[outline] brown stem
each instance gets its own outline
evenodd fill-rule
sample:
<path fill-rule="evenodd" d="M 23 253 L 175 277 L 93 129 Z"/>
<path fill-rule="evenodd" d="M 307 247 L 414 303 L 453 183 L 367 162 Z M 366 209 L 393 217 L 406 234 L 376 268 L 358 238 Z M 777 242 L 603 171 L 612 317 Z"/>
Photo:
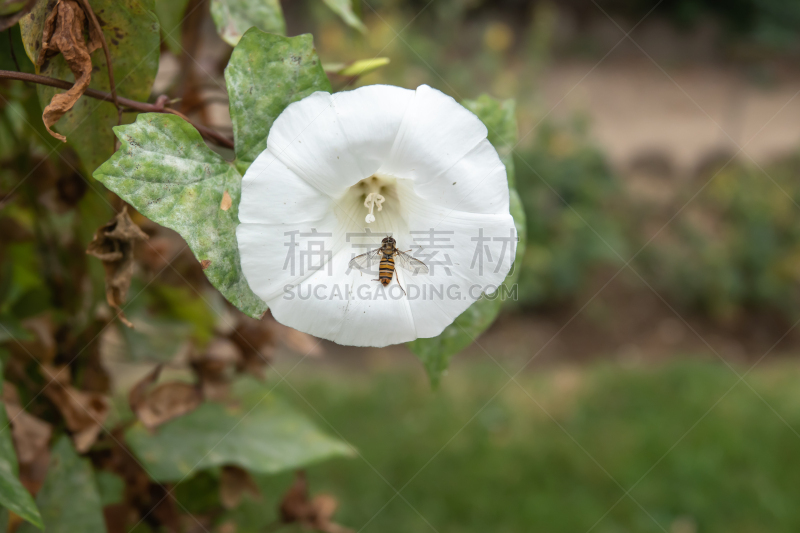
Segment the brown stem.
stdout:
<path fill-rule="evenodd" d="M 0 79 L 10 79 L 30 82 L 68 90 L 74 85 L 70 82 L 50 77 L 19 72 L 0 70 Z M 155 112 L 177 114 L 174 110 L 165 107 L 166 98 L 159 98 L 155 104 L 140 102 L 122 97 L 117 97 L 118 104 L 122 107 L 141 112 Z M 234 145 L 233 141 L 229 138 L 216 131 L 202 125 L 195 123 L 181 115 L 189 123 L 205 138 L 223 147 L 233 149 Z M 84 92 L 85 96 L 109 102 L 115 101 L 111 94 L 94 89 L 89 88 Z"/>

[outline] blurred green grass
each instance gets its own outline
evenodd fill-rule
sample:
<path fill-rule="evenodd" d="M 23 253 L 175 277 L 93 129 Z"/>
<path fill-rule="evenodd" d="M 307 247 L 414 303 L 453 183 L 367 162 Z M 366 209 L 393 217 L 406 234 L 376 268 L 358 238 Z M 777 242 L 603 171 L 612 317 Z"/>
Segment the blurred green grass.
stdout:
<path fill-rule="evenodd" d="M 310 468 L 311 493 L 330 492 L 342 502 L 336 521 L 363 532 L 447 531 L 452 532 L 664 532 L 787 532 L 800 530 L 800 512 L 795 503 L 800 480 L 800 437 L 794 428 L 800 427 L 800 393 L 796 386 L 800 366 L 778 362 L 755 370 L 743 384 L 731 369 L 719 362 L 685 359 L 658 366 L 631 369 L 608 364 L 579 369 L 551 370 L 520 375 L 519 384 L 508 383 L 507 373 L 492 364 L 461 364 L 444 380 L 441 390 L 432 393 L 420 372 L 390 372 L 367 375 L 341 371 L 297 371 L 275 389 L 315 416 L 322 427 L 339 434 L 359 449 L 362 458 L 335 461 Z M 259 502 L 248 501 L 221 521 L 237 517 L 238 532 L 259 531 L 275 518 L 274 506 L 292 479 L 284 477 L 258 479 L 264 498 Z"/>

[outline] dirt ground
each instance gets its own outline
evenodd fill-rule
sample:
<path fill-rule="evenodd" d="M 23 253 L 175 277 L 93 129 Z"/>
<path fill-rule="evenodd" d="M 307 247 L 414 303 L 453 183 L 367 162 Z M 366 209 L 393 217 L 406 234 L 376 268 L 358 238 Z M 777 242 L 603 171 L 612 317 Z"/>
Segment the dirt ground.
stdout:
<path fill-rule="evenodd" d="M 579 112 L 589 117 L 591 136 L 604 150 L 617 168 L 624 170 L 644 154 L 658 154 L 671 162 L 677 173 L 691 172 L 711 154 L 724 150 L 733 153 L 742 148 L 742 160 L 752 159 L 761 164 L 795 151 L 800 143 L 800 70 L 774 70 L 771 81 L 757 81 L 747 66 L 693 65 L 664 68 L 643 57 L 617 61 L 607 59 L 592 71 L 593 62 L 560 63 L 547 71 L 543 82 L 544 106 L 556 118 L 567 118 Z"/>

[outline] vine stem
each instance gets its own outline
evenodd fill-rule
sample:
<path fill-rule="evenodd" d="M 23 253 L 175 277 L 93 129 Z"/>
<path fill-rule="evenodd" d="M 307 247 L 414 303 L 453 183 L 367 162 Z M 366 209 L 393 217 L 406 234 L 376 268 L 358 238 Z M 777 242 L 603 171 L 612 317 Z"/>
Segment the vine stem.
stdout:
<path fill-rule="evenodd" d="M 233 149 L 235 145 L 231 139 L 216 131 L 200 124 L 195 123 L 173 110 L 165 107 L 168 98 L 162 96 L 157 99 L 156 103 L 152 104 L 117 96 L 117 102 L 123 108 L 141 112 L 153 112 L 175 114 L 180 116 L 198 130 L 203 137 L 222 147 Z M 70 89 L 74 84 L 70 82 L 50 77 L 14 71 L 0 70 L 0 79 L 10 79 L 30 82 L 63 89 Z M 114 98 L 111 94 L 91 88 L 87 88 L 83 95 L 93 98 L 114 103 Z"/>

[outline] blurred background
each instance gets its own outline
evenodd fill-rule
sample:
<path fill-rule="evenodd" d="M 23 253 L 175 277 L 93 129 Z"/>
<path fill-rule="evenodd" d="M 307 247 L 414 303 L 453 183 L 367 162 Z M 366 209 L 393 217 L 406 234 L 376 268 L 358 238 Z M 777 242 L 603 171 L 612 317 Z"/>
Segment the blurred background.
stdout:
<path fill-rule="evenodd" d="M 797 496 L 800 483 L 800 330 L 800 97 L 800 3 L 787 0 L 610 0 L 557 2 L 512 0 L 363 0 L 354 4 L 368 31 L 352 30 L 319 1 L 283 1 L 288 36 L 311 32 L 324 65 L 387 56 L 391 63 L 356 80 L 332 78 L 337 89 L 385 82 L 410 88 L 426 83 L 460 100 L 484 94 L 517 100 L 520 141 L 514 150 L 518 187 L 527 214 L 528 244 L 516 301 L 506 301 L 500 318 L 478 341 L 456 357 L 438 389 L 432 391 L 420 362 L 404 346 L 362 350 L 316 341 L 271 323 L 264 327 L 235 314 L 237 327 L 272 355 L 272 366 L 256 370 L 324 429 L 353 444 L 361 454 L 309 468 L 309 479 L 342 503 L 336 520 L 358 531 L 569 532 L 787 532 L 800 530 Z M 159 253 L 141 244 L 126 315 L 138 328 L 111 327 L 103 331 L 96 350 L 117 380 L 135 382 L 157 361 L 172 362 L 227 335 L 218 317 L 234 313 L 206 282 L 199 266 L 178 235 L 134 215 Z M 68 254 L 58 227 L 75 224 L 65 205 L 98 222 L 69 245 L 82 254 L 94 228 L 111 218 L 112 209 L 97 199 L 103 186 L 84 180 L 60 160 L 44 159 L 35 151 L 3 155 L 5 184 L 39 164 L 30 201 L 55 219 L 42 239 L 33 240 L 16 203 L 0 198 L 3 311 L 39 327 L 35 343 L 59 338 L 57 310 L 47 313 L 59 285 L 41 280 L 52 274 L 68 293 L 70 272 L 47 273 L 47 253 Z M 204 7 L 193 12 L 196 29 L 181 42 L 191 55 L 175 55 L 166 41 L 153 94 L 181 95 L 184 113 L 223 132 L 231 132 L 222 72 L 230 53 Z M 266 531 L 279 496 L 292 481 L 289 475 L 257 479 L 264 500 L 248 500 L 221 520 L 220 531 Z M 178 487 L 177 496 L 190 504 L 203 476 Z"/>

